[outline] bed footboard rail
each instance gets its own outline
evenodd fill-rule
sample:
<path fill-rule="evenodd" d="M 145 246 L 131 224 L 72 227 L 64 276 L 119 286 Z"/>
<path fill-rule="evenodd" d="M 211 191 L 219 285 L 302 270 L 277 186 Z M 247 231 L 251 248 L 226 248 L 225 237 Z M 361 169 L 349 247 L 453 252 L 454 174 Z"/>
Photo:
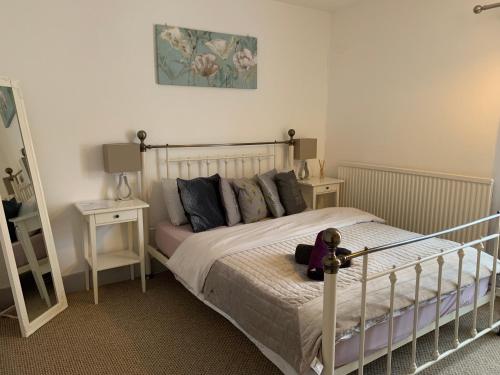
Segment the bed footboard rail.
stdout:
<path fill-rule="evenodd" d="M 481 265 L 481 256 L 488 242 L 494 241 L 493 259 L 498 260 L 500 241 L 500 211 L 493 215 L 462 225 L 435 233 L 407 240 L 362 250 L 346 256 L 337 256 L 336 251 L 341 242 L 341 232 L 332 228 L 324 232 L 323 237 L 330 251 L 323 261 L 325 278 L 323 308 L 322 358 L 324 367 L 322 375 L 336 375 L 335 362 L 335 348 L 337 317 L 337 278 L 340 267 L 346 262 L 362 256 L 361 296 L 359 346 L 359 356 L 354 368 L 358 368 L 358 374 L 363 374 L 366 358 L 365 347 L 368 283 L 376 279 L 388 278 L 390 285 L 390 295 L 388 317 L 388 332 L 387 358 L 386 373 L 390 375 L 392 371 L 392 352 L 395 348 L 394 341 L 394 319 L 395 299 L 398 272 L 413 268 L 415 273 L 415 287 L 412 335 L 404 342 L 411 342 L 411 362 L 409 366 L 409 374 L 416 374 L 500 326 L 500 321 L 495 321 L 495 307 L 497 272 L 497 261 L 493 261 L 489 294 L 481 298 L 479 286 Z M 472 241 L 458 245 L 452 248 L 424 258 L 419 258 L 413 262 L 381 272 L 373 274 L 368 274 L 370 254 L 391 249 L 445 235 L 494 220 L 498 221 L 495 232 Z M 426 330 L 419 327 L 419 312 L 422 263 L 436 262 L 438 271 L 436 290 L 436 303 L 434 327 Z M 441 314 L 441 302 L 443 282 L 443 267 L 446 261 L 445 256 L 456 254 L 458 261 L 458 271 L 456 285 L 456 295 L 455 310 L 446 320 Z M 465 248 L 476 247 L 477 253 L 474 281 L 474 293 L 472 307 L 461 306 L 462 277 Z M 417 341 L 420 336 L 434 329 L 434 352 L 433 359 L 422 364 L 417 365 Z M 441 325 L 454 320 L 453 348 L 442 353 L 439 352 L 440 332 Z M 460 317 L 467 312 L 472 312 L 472 326 L 469 338 L 461 342 L 459 337 Z M 478 333 L 477 326 L 479 305 L 489 304 L 488 327 Z M 370 355 L 371 360 L 376 359 Z M 349 369 L 353 370 L 351 363 Z"/>

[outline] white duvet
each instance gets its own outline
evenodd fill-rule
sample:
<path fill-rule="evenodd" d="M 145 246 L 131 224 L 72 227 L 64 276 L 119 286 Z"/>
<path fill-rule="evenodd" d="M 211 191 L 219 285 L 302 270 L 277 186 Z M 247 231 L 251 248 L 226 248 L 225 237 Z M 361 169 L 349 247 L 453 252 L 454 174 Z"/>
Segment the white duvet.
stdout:
<path fill-rule="evenodd" d="M 340 228 L 356 224 L 373 221 L 383 223 L 383 220 L 373 215 L 354 208 L 325 208 L 327 209 L 309 211 L 304 213 L 255 223 L 222 228 L 195 234 L 187 238 L 178 248 L 167 264 L 168 268 L 175 274 L 177 278 L 197 296 L 201 297 L 205 281 L 212 266 L 218 259 L 235 253 L 278 242 L 315 233 L 330 227 Z"/>

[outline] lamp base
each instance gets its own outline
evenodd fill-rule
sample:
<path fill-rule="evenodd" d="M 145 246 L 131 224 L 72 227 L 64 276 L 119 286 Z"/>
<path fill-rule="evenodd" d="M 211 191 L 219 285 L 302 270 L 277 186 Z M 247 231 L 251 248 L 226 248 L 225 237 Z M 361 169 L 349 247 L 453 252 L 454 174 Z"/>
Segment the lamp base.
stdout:
<path fill-rule="evenodd" d="M 298 177 L 300 180 L 304 180 L 309 178 L 309 171 L 308 167 L 307 160 L 303 160 L 300 165 L 298 173 Z"/>
<path fill-rule="evenodd" d="M 123 173 L 122 172 L 119 176 L 119 182 L 116 191 L 117 200 L 122 201 L 132 200 L 132 190 L 128 182 L 128 180 L 127 176 Z"/>

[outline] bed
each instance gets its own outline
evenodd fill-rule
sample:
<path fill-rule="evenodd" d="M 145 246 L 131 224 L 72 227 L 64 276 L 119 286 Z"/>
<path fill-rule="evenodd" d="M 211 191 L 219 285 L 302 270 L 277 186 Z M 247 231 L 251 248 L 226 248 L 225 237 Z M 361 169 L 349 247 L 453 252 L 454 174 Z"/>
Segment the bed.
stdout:
<path fill-rule="evenodd" d="M 345 374 L 357 369 L 362 374 L 364 364 L 388 354 L 388 374 L 390 369 L 392 350 L 412 341 L 412 372 L 416 373 L 427 367 L 429 363 L 417 366 L 416 347 L 418 337 L 435 329 L 438 338 L 440 326 L 454 320 L 457 327 L 461 316 L 472 311 L 476 322 L 478 308 L 488 303 L 492 306 L 489 328 L 471 335 L 476 339 L 500 325 L 493 321 L 497 264 L 484 250 L 483 244 L 498 239 L 498 233 L 464 244 L 409 232 L 386 225 L 380 218 L 353 208 L 327 208 L 252 224 L 224 227 L 201 233 L 190 233 L 188 228 L 175 227 L 164 222 L 156 225 L 155 246 L 149 246 L 148 253 L 172 271 L 176 278 L 199 299 L 224 316 L 247 335 L 284 374 Z M 292 256 L 298 243 L 313 243 L 317 233 L 328 228 L 336 228 L 343 239 L 342 246 L 354 251 L 351 268 L 338 270 L 338 266 L 346 259 L 336 258 L 335 249 L 339 242 L 332 241 L 329 262 L 335 266 L 325 269 L 325 283 L 312 281 L 305 277 L 305 267 L 295 264 Z M 450 354 L 436 352 L 434 362 Z M 463 346 L 455 332 L 456 350 Z M 141 149 L 146 151 L 145 136 L 141 140 Z M 482 220 L 497 220 L 499 214 Z"/>
<path fill-rule="evenodd" d="M 356 209 L 342 208 L 328 208 L 258 223 L 194 234 L 185 227 L 179 228 L 162 222 L 157 240 L 162 237 L 176 237 L 180 232 L 184 237 L 173 252 L 171 246 L 158 248 L 171 256 L 167 266 L 174 274 L 193 294 L 229 317 L 248 335 L 279 357 L 281 370 L 287 373 L 306 373 L 312 365 L 319 362 L 323 283 L 309 280 L 305 275 L 305 266 L 297 265 L 293 256 L 296 245 L 300 243 L 313 243 L 316 235 L 319 231 L 332 226 L 339 228 L 346 240 L 343 245 L 350 249 L 359 249 L 364 245 L 377 246 L 395 239 L 404 240 L 417 237 L 417 234 L 384 225 L 380 219 Z M 359 303 L 350 303 L 348 296 L 358 295 L 355 301 L 359 301 L 361 262 L 355 261 L 351 268 L 339 271 L 339 302 L 336 364 L 340 367 L 356 360 L 359 341 Z M 368 300 L 367 341 L 366 356 L 387 346 L 387 322 L 389 305 L 390 283 L 385 284 Z M 436 252 L 453 248 L 457 243 L 435 239 L 401 249 L 396 249 L 374 257 L 370 272 L 381 272 Z M 394 335 L 396 344 L 411 335 L 411 330 L 404 322 L 413 319 L 414 276 L 408 273 L 406 281 L 409 285 L 398 299 L 396 330 Z M 429 291 L 422 297 L 419 329 L 423 328 L 434 321 L 435 298 L 436 270 L 431 266 L 423 272 L 425 282 L 421 285 Z M 456 267 L 450 258 L 445 275 L 441 308 L 442 317 L 455 310 Z M 476 251 L 469 247 L 466 251 L 461 305 L 466 306 L 472 304 Z M 480 298 L 487 293 L 493 262 L 489 255 L 483 254 L 480 287 Z M 165 235 L 165 228 L 169 228 L 171 233 Z"/>

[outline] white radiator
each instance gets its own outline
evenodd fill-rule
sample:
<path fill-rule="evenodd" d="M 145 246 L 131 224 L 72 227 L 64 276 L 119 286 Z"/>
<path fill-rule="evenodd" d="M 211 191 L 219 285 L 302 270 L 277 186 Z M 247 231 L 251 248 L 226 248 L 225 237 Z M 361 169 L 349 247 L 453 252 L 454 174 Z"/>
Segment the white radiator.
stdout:
<path fill-rule="evenodd" d="M 339 169 L 338 178 L 345 181 L 341 190 L 341 205 L 358 208 L 374 214 L 386 220 L 389 225 L 424 234 L 428 234 L 459 225 L 486 216 L 490 213 L 493 184 L 493 180 L 486 178 L 467 177 L 442 173 L 428 172 L 357 163 L 342 163 Z M 453 233 L 449 238 L 455 241 L 464 242 L 479 238 L 487 233 L 488 225 L 484 224 L 459 232 Z"/>

